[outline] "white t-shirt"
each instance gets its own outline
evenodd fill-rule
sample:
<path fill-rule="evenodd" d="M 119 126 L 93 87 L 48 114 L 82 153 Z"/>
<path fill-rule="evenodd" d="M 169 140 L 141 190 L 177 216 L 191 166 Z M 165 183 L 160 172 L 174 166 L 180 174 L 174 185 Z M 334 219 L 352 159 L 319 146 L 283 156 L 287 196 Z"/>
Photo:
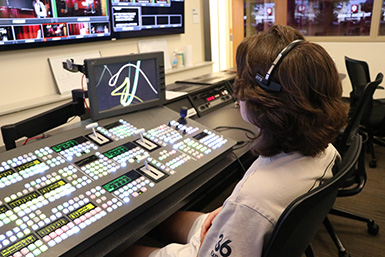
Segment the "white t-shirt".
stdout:
<path fill-rule="evenodd" d="M 315 158 L 304 156 L 296 152 L 287 154 L 283 153 L 272 157 L 260 157 L 253 163 L 224 204 L 222 210 L 213 223 L 207 234 L 198 256 L 219 256 L 223 257 L 232 256 L 236 257 L 243 256 L 261 256 L 263 247 L 270 237 L 276 223 L 283 211 L 294 199 L 319 185 L 321 181 L 332 177 L 332 168 L 338 154 L 335 148 L 330 144 L 324 152 Z"/>
<path fill-rule="evenodd" d="M 276 223 L 283 211 L 293 200 L 317 186 L 324 180 L 332 177 L 332 167 L 338 155 L 337 150 L 330 144 L 324 152 L 316 157 L 307 157 L 296 152 L 287 154 L 282 153 L 272 157 L 260 157 L 253 163 L 224 204 L 222 210 L 215 219 L 207 234 L 199 252 L 199 257 L 240 257 L 245 256 L 252 257 L 261 256 L 263 247 L 270 237 Z M 190 232 L 187 244 L 170 244 L 152 253 L 149 257 L 196 257 L 200 244 L 200 233 L 201 227 L 207 215 L 202 215 L 196 221 Z"/>

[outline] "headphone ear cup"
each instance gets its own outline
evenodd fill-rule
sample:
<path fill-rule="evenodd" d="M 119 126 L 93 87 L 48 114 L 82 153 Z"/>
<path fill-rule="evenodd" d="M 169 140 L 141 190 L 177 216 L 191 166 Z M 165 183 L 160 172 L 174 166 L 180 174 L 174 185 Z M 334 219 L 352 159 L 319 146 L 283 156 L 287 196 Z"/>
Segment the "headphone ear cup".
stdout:
<path fill-rule="evenodd" d="M 282 86 L 280 84 L 270 80 L 266 80 L 261 74 L 257 73 L 255 78 L 256 80 L 256 81 L 260 87 L 268 91 L 279 92 L 282 90 Z"/>
<path fill-rule="evenodd" d="M 282 90 L 282 86 L 280 84 L 273 81 L 270 81 L 269 85 L 269 89 L 270 91 L 279 92 Z"/>

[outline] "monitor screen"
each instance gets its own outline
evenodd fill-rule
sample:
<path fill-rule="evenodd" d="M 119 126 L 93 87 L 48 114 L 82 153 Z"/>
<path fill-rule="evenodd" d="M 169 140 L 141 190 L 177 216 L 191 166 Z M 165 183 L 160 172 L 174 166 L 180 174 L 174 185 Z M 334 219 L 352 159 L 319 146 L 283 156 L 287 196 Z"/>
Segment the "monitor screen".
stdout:
<path fill-rule="evenodd" d="M 184 33 L 184 0 L 111 0 L 111 13 L 112 29 L 114 33 L 113 37 L 120 38 L 151 36 L 166 34 L 173 34 Z"/>
<path fill-rule="evenodd" d="M 161 105 L 165 102 L 165 80 L 164 69 L 163 52 L 151 52 L 153 53 L 134 54 L 122 56 L 110 57 L 105 57 L 85 60 L 86 77 L 87 77 L 91 116 L 94 121 L 110 117 Z"/>
<path fill-rule="evenodd" d="M 63 43 L 69 43 L 93 41 L 111 38 L 111 32 L 109 16 L 109 0 L 0 0 L 0 50 L 5 50 L 18 49 L 41 46 L 56 45 Z"/>

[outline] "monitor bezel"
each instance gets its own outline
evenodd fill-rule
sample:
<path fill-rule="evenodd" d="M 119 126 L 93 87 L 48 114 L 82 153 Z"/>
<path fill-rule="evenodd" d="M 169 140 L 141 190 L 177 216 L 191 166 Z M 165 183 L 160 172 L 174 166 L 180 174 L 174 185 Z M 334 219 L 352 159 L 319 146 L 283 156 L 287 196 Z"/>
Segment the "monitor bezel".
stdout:
<path fill-rule="evenodd" d="M 138 111 L 158 106 L 162 106 L 165 102 L 165 91 L 166 89 L 165 82 L 164 56 L 163 52 L 151 52 L 149 53 L 142 53 L 108 57 L 104 57 L 88 59 L 84 60 L 85 69 L 86 73 L 85 74 L 87 79 L 90 114 L 92 120 L 95 121 L 116 116 Z M 95 89 L 96 82 L 95 80 L 96 76 L 94 68 L 95 66 L 106 65 L 116 63 L 127 62 L 139 60 L 143 60 L 144 59 L 155 59 L 157 68 L 157 77 L 159 89 L 159 98 L 157 99 L 119 109 L 114 110 L 100 111 L 96 87 Z"/>

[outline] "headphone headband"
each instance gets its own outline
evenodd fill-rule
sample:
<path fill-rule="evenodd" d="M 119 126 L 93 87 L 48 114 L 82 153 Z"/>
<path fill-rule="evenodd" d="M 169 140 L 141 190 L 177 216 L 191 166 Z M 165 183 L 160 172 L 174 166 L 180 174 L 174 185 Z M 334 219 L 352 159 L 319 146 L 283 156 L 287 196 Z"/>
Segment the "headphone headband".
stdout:
<path fill-rule="evenodd" d="M 257 73 L 255 78 L 257 82 L 260 87 L 266 90 L 275 92 L 279 92 L 282 90 L 282 86 L 278 83 L 271 81 L 270 82 L 270 77 L 275 68 L 277 67 L 283 58 L 284 57 L 295 47 L 304 41 L 304 40 L 299 39 L 293 41 L 282 50 L 275 59 L 268 70 L 264 78 L 261 74 Z"/>

